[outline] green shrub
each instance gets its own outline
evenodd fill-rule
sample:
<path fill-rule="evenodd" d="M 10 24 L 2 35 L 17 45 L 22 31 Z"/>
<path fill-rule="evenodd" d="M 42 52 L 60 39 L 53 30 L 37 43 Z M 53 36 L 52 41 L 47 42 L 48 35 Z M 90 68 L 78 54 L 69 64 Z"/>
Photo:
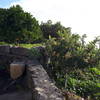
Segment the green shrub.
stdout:
<path fill-rule="evenodd" d="M 61 88 L 63 88 L 67 90 L 65 91 L 70 91 L 76 93 L 76 94 L 81 96 L 87 98 L 89 97 L 94 99 L 95 100 L 99 97 L 94 95 L 100 93 L 100 73 L 100 63 L 99 59 L 100 59 L 99 53 L 100 55 L 100 50 L 96 48 L 94 43 L 90 42 L 89 44 L 83 46 L 79 40 L 79 38 L 77 35 L 69 34 L 63 34 L 60 39 L 50 38 L 46 43 L 46 48 L 50 57 L 50 64 L 52 75 L 55 80 L 57 85 Z"/>
<path fill-rule="evenodd" d="M 97 68 L 93 67 L 95 68 L 90 68 L 90 71 L 95 74 L 98 75 L 100 75 L 100 68 Z"/>

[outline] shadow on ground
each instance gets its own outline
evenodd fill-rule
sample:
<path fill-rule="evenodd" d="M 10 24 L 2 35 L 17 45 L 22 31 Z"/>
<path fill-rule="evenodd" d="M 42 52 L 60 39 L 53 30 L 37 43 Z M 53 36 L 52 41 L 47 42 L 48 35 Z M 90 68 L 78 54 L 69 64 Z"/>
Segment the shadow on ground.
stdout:
<path fill-rule="evenodd" d="M 26 79 L 25 78 L 27 77 L 23 76 L 20 78 L 16 80 L 12 80 L 9 75 L 10 74 L 4 71 L 0 71 L 0 100 L 32 100 L 32 96 L 31 92 L 26 86 L 26 82 L 25 81 Z"/>

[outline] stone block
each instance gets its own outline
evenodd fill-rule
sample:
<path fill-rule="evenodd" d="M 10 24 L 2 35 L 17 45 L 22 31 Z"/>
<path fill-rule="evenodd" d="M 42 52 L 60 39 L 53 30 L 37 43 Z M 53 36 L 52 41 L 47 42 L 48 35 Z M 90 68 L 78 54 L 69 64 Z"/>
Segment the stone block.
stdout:
<path fill-rule="evenodd" d="M 0 53 L 8 54 L 10 51 L 10 46 L 2 45 L 0 45 Z"/>
<path fill-rule="evenodd" d="M 10 64 L 10 74 L 11 78 L 15 80 L 16 79 L 20 77 L 21 77 L 21 74 L 22 76 L 25 70 L 25 64 L 22 62 L 14 62 Z"/>
<path fill-rule="evenodd" d="M 54 83 L 52 83 L 50 78 L 47 73 L 43 67 L 39 62 L 37 63 L 36 64 L 34 60 L 32 65 L 32 63 L 30 63 L 28 64 L 27 69 L 29 75 L 31 79 L 31 83 L 32 81 L 31 86 L 33 96 L 33 100 L 64 100 L 65 99 L 60 90 L 56 87 Z"/>
<path fill-rule="evenodd" d="M 22 47 L 13 47 L 10 49 L 10 53 L 15 55 L 24 56 L 30 56 L 30 50 Z"/>

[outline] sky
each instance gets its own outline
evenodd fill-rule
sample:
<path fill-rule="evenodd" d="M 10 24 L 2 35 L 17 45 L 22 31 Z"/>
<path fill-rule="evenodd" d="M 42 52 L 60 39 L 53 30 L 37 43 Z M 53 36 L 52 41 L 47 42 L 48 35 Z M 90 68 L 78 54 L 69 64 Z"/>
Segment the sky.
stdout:
<path fill-rule="evenodd" d="M 94 37 L 99 36 L 100 36 L 100 0 L 0 0 L 0 7 L 7 8 L 13 5 L 19 4 L 24 10 L 30 12 L 40 23 L 41 21 L 46 22 L 48 20 L 52 20 L 54 23 L 60 21 L 62 25 L 64 25 L 66 27 L 71 27 L 72 29 L 72 33 L 77 33 L 81 35 L 83 34 L 87 34 L 87 40 L 89 41 L 94 39 Z"/>

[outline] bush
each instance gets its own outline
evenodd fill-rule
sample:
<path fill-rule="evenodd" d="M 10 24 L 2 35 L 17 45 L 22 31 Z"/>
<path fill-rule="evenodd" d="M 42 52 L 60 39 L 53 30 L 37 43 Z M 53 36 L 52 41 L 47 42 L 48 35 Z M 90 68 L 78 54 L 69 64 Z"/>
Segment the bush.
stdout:
<path fill-rule="evenodd" d="M 66 91 L 70 91 L 76 93 L 76 94 L 81 96 L 85 98 L 89 98 L 88 97 L 95 99 L 93 100 L 98 100 L 99 96 L 95 94 L 97 94 L 100 93 L 100 78 L 99 80 L 100 73 L 100 60 L 99 62 L 100 56 L 99 57 L 100 50 L 97 48 L 96 48 L 95 44 L 91 42 L 88 44 L 83 46 L 78 35 L 72 34 L 61 34 L 61 36 L 59 39 L 51 38 L 46 42 L 46 48 L 49 54 L 50 58 L 50 66 L 53 78 L 54 78 L 58 87 L 66 89 Z"/>
<path fill-rule="evenodd" d="M 76 93 L 78 95 L 83 96 L 81 97 L 86 97 L 91 96 L 89 97 L 95 98 L 94 95 L 95 94 L 100 92 L 99 90 L 100 88 L 100 82 L 99 84 L 100 81 L 98 76 L 98 79 L 96 75 L 92 75 L 92 73 L 89 73 L 88 70 L 88 68 L 86 72 L 85 71 L 83 75 L 85 76 L 83 78 L 81 74 L 81 77 L 79 73 L 75 71 L 70 73 L 67 75 L 67 79 L 65 80 L 67 80 L 65 84 L 65 88 L 70 91 Z M 76 75 L 77 74 L 79 75 Z"/>

